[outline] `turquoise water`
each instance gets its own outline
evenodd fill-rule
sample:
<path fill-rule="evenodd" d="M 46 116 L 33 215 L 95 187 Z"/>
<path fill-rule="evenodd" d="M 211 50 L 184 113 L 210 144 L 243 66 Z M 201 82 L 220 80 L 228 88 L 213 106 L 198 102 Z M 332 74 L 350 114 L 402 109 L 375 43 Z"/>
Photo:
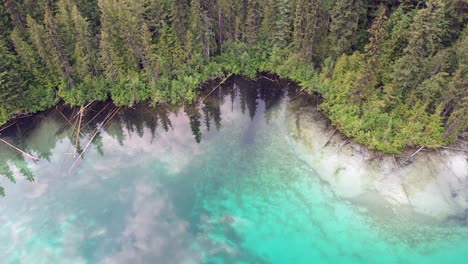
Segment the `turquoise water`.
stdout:
<path fill-rule="evenodd" d="M 468 227 L 455 223 L 421 220 L 396 215 L 390 218 L 385 210 L 375 211 L 336 196 L 330 186 L 321 181 L 313 169 L 299 159 L 284 124 L 290 102 L 296 95 L 279 88 L 287 85 L 234 79 L 203 103 L 178 108 L 161 106 L 155 109 L 143 106 L 121 110 L 95 139 L 76 166 L 71 167 L 78 156 L 74 152 L 75 138 L 61 115 L 54 110 L 19 129 L 10 129 L 3 138 L 41 158 L 37 163 L 28 160 L 3 144 L 0 148 L 2 174 L 15 176 L 16 184 L 11 183 L 3 176 L 0 181 L 7 195 L 0 199 L 0 263 L 7 263 L 466 263 L 468 252 Z M 87 144 L 95 128 L 103 119 L 96 118 L 80 139 L 82 150 Z M 88 121 L 99 111 L 100 107 L 88 113 Z M 74 113 L 64 108 L 64 114 L 71 118 Z M 24 175 L 35 178 L 30 183 Z"/>

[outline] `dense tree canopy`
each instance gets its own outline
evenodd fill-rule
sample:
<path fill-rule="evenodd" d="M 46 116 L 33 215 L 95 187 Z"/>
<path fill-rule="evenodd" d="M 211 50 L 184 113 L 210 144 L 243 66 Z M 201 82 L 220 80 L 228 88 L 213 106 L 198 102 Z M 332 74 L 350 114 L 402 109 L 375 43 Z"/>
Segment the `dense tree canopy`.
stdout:
<path fill-rule="evenodd" d="M 319 92 L 325 98 L 321 108 L 343 133 L 370 147 L 389 152 L 398 152 L 409 146 L 437 147 L 453 140 L 467 129 L 468 111 L 467 59 L 468 55 L 467 2 L 462 0 L 243 0 L 88 0 L 3 0 L 0 7 L 0 125 L 19 114 L 44 110 L 62 100 L 71 105 L 82 105 L 90 101 L 111 99 L 118 105 L 126 105 L 149 100 L 154 103 L 193 101 L 199 93 L 198 86 L 205 80 L 230 74 L 241 74 L 254 77 L 258 71 L 271 72 L 296 81 L 309 91 Z"/>

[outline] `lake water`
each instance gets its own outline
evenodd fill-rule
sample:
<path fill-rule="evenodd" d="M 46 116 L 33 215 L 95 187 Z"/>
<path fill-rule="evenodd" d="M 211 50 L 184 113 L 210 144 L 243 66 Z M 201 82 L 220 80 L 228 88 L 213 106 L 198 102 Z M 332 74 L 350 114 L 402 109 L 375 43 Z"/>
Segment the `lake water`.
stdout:
<path fill-rule="evenodd" d="M 120 110 L 89 144 L 95 130 L 115 108 L 105 103 L 89 107 L 82 122 L 86 127 L 79 138 L 79 150 L 85 150 L 82 160 L 76 152 L 77 138 L 62 114 L 75 123 L 76 109 L 63 108 L 30 118 L 2 132 L 2 138 L 41 158 L 37 163 L 0 142 L 0 173 L 15 179 L 16 184 L 1 175 L 0 182 L 5 190 L 5 197 L 0 198 L 0 263 L 309 263 L 468 263 L 468 227 L 460 223 L 405 217 L 388 217 L 386 210 L 371 210 L 362 205 L 339 197 L 330 186 L 321 180 L 311 165 L 300 160 L 285 124 L 285 117 L 297 95 L 285 82 L 271 82 L 262 78 L 257 82 L 234 78 L 204 101 L 197 104 L 178 107 L 159 106 L 155 108 L 140 106 Z"/>

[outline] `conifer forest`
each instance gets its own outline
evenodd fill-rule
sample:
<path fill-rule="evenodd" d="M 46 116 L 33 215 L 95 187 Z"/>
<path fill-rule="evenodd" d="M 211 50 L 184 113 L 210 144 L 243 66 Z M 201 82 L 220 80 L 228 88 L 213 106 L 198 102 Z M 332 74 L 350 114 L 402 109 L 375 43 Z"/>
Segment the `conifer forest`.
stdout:
<path fill-rule="evenodd" d="M 320 109 L 342 133 L 367 147 L 396 154 L 408 147 L 436 148 L 452 142 L 467 131 L 468 121 L 468 2 L 464 0 L 16 0 L 3 0 L 0 5 L 0 125 L 22 115 L 45 110 L 62 103 L 79 107 L 90 102 L 111 100 L 116 106 L 132 106 L 137 103 L 164 104 L 177 104 L 196 101 L 202 93 L 201 87 L 204 82 L 215 79 L 221 80 L 231 75 L 241 75 L 254 79 L 263 74 L 274 75 L 297 82 L 303 91 L 321 95 Z"/>

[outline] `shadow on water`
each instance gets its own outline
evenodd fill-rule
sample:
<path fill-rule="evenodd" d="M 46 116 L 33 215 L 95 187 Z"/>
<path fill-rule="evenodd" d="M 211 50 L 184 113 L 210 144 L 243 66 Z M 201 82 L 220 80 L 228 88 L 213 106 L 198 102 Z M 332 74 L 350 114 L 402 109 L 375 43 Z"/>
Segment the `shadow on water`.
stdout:
<path fill-rule="evenodd" d="M 91 146 L 98 150 L 101 156 L 105 155 L 101 132 L 105 132 L 122 145 L 126 137 L 136 136 L 142 138 L 147 130 L 151 135 L 151 143 L 157 139 L 158 130 L 168 132 L 174 129 L 172 123 L 175 115 L 185 114 L 189 119 L 190 129 L 195 142 L 199 143 L 203 141 L 204 133 L 222 129 L 223 119 L 221 112 L 221 107 L 226 104 L 231 105 L 231 111 L 239 111 L 234 109 L 235 101 L 239 102 L 241 113 L 250 117 L 251 121 L 242 138 L 242 144 L 252 144 L 255 140 L 258 118 L 264 119 L 267 123 L 278 114 L 278 108 L 274 107 L 285 98 L 295 98 L 299 90 L 295 85 L 287 81 L 278 79 L 272 81 L 264 78 L 253 80 L 245 79 L 241 77 L 232 77 L 224 84 L 204 100 L 177 106 L 162 104 L 152 107 L 147 104 L 138 104 L 132 108 L 122 107 L 109 124 L 99 129 L 116 108 L 111 102 L 99 102 L 91 104 L 84 112 L 80 133 L 77 141 L 77 128 L 79 121 L 79 107 L 72 107 L 61 105 L 42 113 L 17 119 L 4 126 L 0 133 L 0 138 L 39 159 L 49 161 L 58 141 L 67 140 L 73 149 L 63 155 L 68 155 L 72 152 L 82 154 L 81 158 L 87 157 L 83 149 L 95 132 Z M 16 177 L 21 176 L 33 183 L 35 174 L 31 168 L 34 161 L 6 144 L 0 143 L 0 195 L 4 195 L 5 191 L 1 186 L 4 181 L 16 182 Z M 211 90 L 208 86 L 205 92 Z"/>

